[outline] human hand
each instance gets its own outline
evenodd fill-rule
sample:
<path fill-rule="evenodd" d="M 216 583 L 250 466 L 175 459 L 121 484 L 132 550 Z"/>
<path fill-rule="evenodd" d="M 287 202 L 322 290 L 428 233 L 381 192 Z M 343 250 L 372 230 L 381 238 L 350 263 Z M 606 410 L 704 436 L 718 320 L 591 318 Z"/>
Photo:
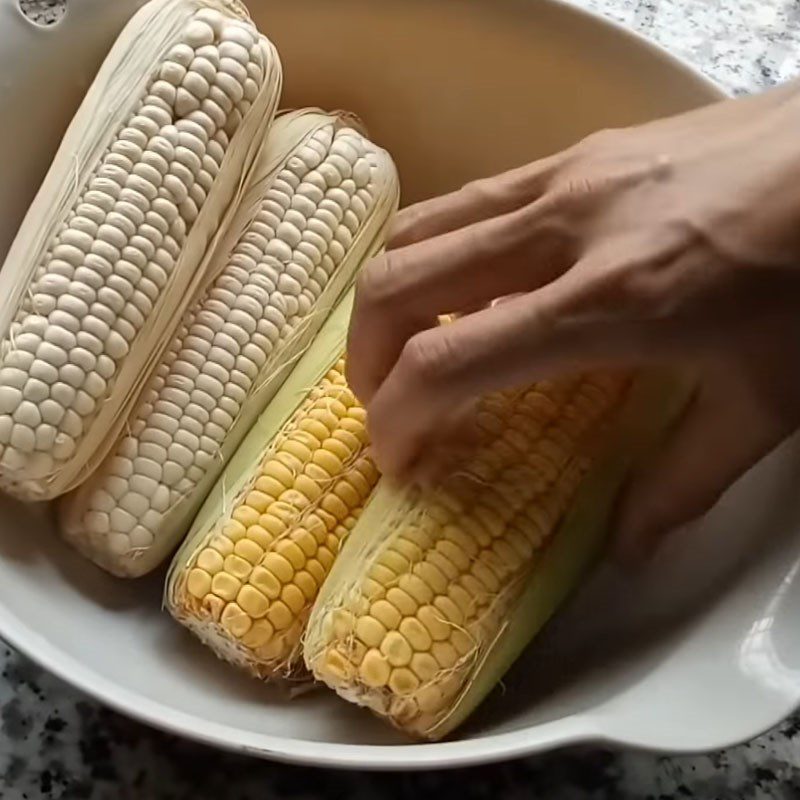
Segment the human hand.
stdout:
<path fill-rule="evenodd" d="M 602 132 L 559 154 L 405 210 L 399 217 L 389 251 L 365 267 L 359 287 L 349 340 L 349 378 L 356 393 L 367 404 L 376 461 L 387 474 L 416 477 L 445 452 L 478 395 L 567 371 L 678 360 L 702 362 L 706 379 L 696 403 L 659 461 L 629 489 L 620 511 L 621 547 L 629 554 L 651 548 L 661 532 L 704 511 L 733 480 L 800 423 L 800 380 L 793 381 L 800 299 L 800 103 L 796 85 L 759 96 L 725 103 L 635 128 Z M 437 314 L 461 313 L 453 324 L 437 327 Z"/>

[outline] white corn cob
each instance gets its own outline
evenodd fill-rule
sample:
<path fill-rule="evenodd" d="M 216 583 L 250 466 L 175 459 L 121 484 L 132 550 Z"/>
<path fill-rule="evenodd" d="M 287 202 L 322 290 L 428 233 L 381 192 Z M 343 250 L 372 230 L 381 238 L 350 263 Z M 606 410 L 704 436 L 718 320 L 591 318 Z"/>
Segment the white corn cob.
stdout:
<path fill-rule="evenodd" d="M 192 296 L 210 280 L 207 247 L 230 223 L 238 205 L 242 175 L 249 173 L 275 111 L 281 84 L 280 64 L 274 48 L 256 29 L 236 0 L 152 0 L 133 17 L 116 41 L 66 133 L 53 164 L 26 217 L 0 274 L 0 481 L 4 489 L 24 499 L 50 499 L 71 490 L 100 461 L 114 441 L 151 369 L 157 364 Z"/>
<path fill-rule="evenodd" d="M 182 539 L 199 507 L 248 429 L 279 387 L 296 358 L 309 343 L 362 262 L 382 246 L 385 227 L 398 202 L 398 179 L 390 157 L 347 124 L 346 117 L 308 110 L 277 118 L 270 133 L 258 172 L 268 176 L 260 190 L 260 208 L 211 288 L 191 309 L 122 436 L 96 474 L 63 503 L 62 532 L 71 543 L 105 569 L 123 576 L 136 577 L 156 567 Z"/>

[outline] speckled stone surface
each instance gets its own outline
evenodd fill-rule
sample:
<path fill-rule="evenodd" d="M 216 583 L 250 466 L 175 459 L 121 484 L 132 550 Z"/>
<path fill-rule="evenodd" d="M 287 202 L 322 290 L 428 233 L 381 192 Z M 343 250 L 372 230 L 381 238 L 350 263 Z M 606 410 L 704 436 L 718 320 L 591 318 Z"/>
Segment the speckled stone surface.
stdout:
<path fill-rule="evenodd" d="M 579 750 L 469 771 L 380 776 L 291 768 L 218 753 L 157 733 L 108 711 L 0 645 L 0 799 L 5 800 L 175 800 L 209 798 L 224 800 L 399 800 L 434 797 L 468 800 L 585 800 L 746 800 L 798 800 L 800 796 L 800 716 L 748 744 L 711 756 L 667 758 L 645 754 Z M 688 59 L 730 91 L 739 94 L 754 91 L 800 74 L 800 2 L 793 0 L 579 0 L 581 4 L 605 14 L 653 38 Z M 41 22 L 48 23 L 62 15 L 62 0 L 20 0 Z"/>

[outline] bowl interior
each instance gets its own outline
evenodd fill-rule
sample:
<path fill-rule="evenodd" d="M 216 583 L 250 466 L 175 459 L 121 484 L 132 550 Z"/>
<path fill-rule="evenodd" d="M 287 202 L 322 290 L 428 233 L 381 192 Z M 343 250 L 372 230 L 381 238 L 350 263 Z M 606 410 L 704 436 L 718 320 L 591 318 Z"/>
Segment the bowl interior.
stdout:
<path fill-rule="evenodd" d="M 0 633 L 62 676 L 127 712 L 186 735 L 263 755 L 322 763 L 362 765 L 449 764 L 497 757 L 592 735 L 652 746 L 712 746 L 719 737 L 748 735 L 787 711 L 796 700 L 800 651 L 788 617 L 800 600 L 793 569 L 798 543 L 797 458 L 788 446 L 743 482 L 705 523 L 683 534 L 691 548 L 672 547 L 648 576 L 631 579 L 603 570 L 508 676 L 506 695 L 497 694 L 454 743 L 413 747 L 370 716 L 321 691 L 291 701 L 285 693 L 247 679 L 216 660 L 160 610 L 161 573 L 136 583 L 118 582 L 80 560 L 56 539 L 49 510 L 0 501 Z M 597 128 L 631 123 L 689 108 L 718 97 L 718 92 L 691 71 L 626 33 L 557 3 L 507 0 L 479 3 L 462 0 L 292 0 L 250 0 L 254 16 L 280 49 L 286 74 L 285 106 L 313 105 L 348 108 L 363 116 L 374 138 L 396 155 L 407 202 L 452 189 L 468 180 L 551 153 Z M 66 19 L 52 31 L 40 31 L 18 21 L 13 0 L 0 0 L 0 100 L 10 100 L 40 80 L 39 53 L 48 52 L 48 92 L 67 99 L 35 115 L 14 114 L 0 134 L 0 157 L 13 179 L 0 182 L 0 206 L 18 222 L 69 117 L 88 78 L 135 1 L 71 0 Z M 769 547 L 750 557 L 752 542 L 769 538 Z M 13 142 L 26 142 L 12 169 Z M 713 709 L 691 727 L 699 706 Z M 7 243 L 9 230 L 0 230 L 0 256 Z M 34 136 L 43 123 L 48 135 Z"/>

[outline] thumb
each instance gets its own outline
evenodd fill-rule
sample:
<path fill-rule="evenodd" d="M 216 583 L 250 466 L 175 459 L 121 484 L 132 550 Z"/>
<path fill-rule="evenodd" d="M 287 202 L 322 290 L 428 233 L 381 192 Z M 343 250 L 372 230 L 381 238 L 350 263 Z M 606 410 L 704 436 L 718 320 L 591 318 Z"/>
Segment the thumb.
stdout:
<path fill-rule="evenodd" d="M 619 560 L 629 565 L 640 563 L 653 555 L 667 534 L 676 528 L 696 519 L 712 508 L 724 492 L 740 477 L 792 432 L 795 425 L 759 402 L 758 395 L 737 376 L 719 375 L 706 381 L 681 423 L 654 460 L 631 481 L 620 502 L 617 515 L 615 550 Z"/>

